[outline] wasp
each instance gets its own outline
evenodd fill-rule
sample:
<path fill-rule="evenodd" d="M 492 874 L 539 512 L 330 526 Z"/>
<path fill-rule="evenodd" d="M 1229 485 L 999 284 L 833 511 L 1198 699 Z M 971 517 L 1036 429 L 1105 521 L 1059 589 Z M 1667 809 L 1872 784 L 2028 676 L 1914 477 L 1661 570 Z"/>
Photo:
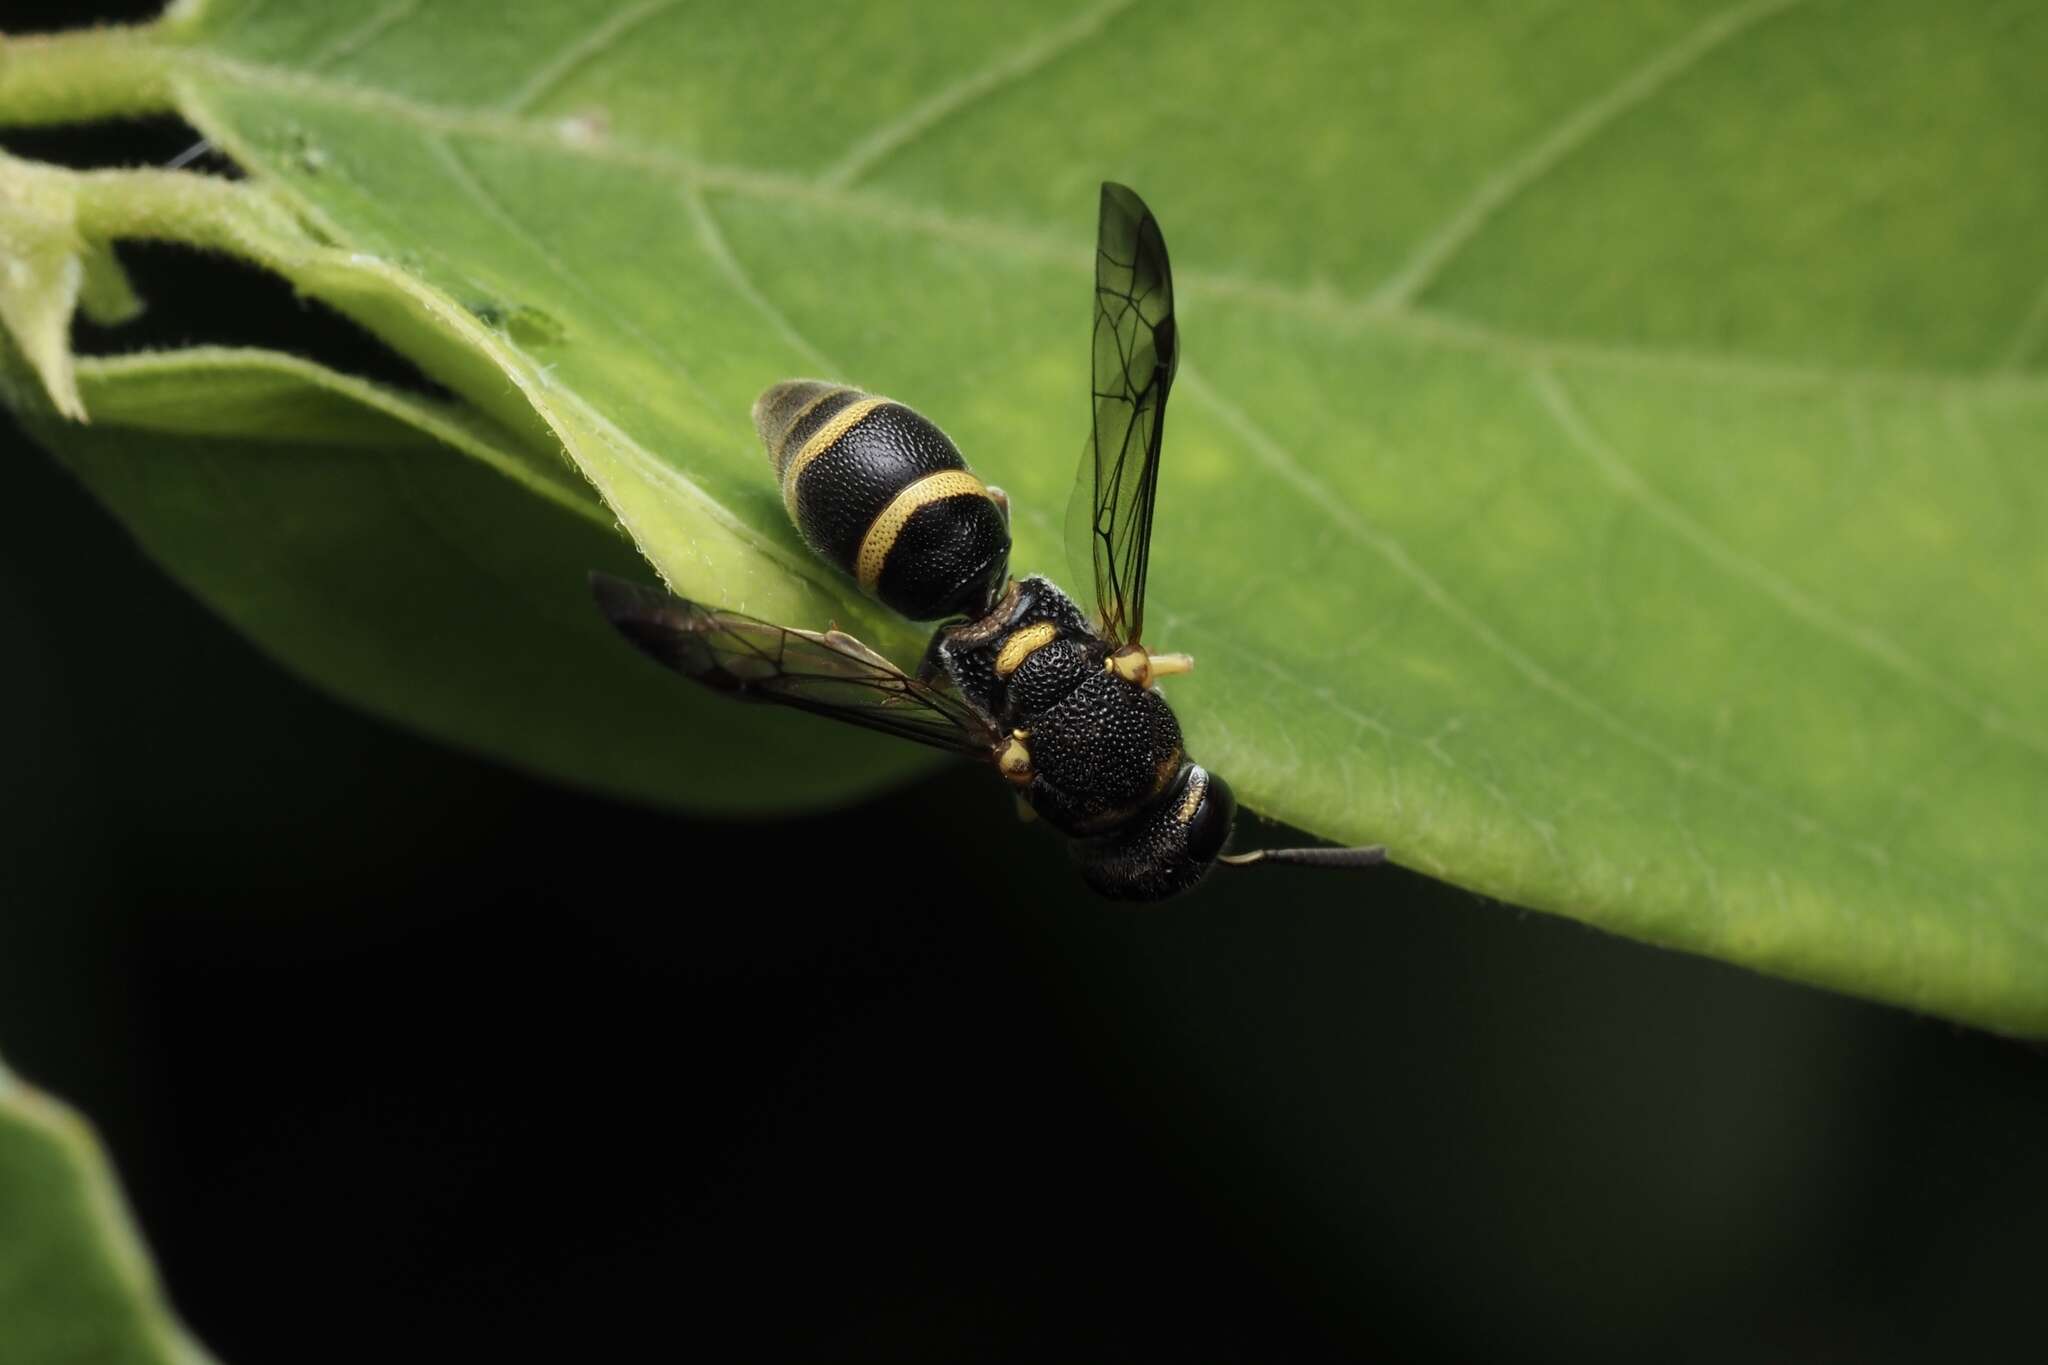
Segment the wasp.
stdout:
<path fill-rule="evenodd" d="M 917 672 L 908 673 L 845 632 L 790 629 L 596 573 L 591 584 L 603 612 L 634 646 L 688 678 L 736 697 L 785 705 L 971 757 L 992 767 L 1036 814 L 1068 838 L 1087 884 L 1112 899 L 1159 900 L 1192 888 L 1216 864 L 1290 863 L 1350 867 L 1382 862 L 1383 847 L 1280 849 L 1224 854 L 1237 803 L 1227 783 L 1188 758 L 1177 719 L 1155 684 L 1193 667 L 1188 655 L 1152 652 L 1143 642 L 1145 593 L 1166 406 L 1180 351 L 1168 255 L 1158 221 L 1132 189 L 1105 182 L 1100 196 L 1092 340 L 1092 430 L 1068 518 L 1069 552 L 1084 579 L 1092 568 L 1093 616 L 1045 577 L 1011 578 L 1008 498 L 979 479 L 939 427 L 907 406 L 840 383 L 791 379 L 768 388 L 752 411 L 791 519 L 810 548 L 900 615 L 939 623 Z"/>

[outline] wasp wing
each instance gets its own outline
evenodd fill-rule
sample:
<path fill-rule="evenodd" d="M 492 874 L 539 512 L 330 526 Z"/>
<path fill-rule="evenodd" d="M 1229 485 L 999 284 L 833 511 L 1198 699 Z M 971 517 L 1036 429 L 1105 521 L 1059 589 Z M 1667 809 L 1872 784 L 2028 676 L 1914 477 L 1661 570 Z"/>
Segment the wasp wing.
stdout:
<path fill-rule="evenodd" d="M 1177 366 L 1178 346 L 1168 255 L 1159 226 L 1142 200 L 1126 186 L 1107 182 L 1102 186 L 1098 234 L 1092 350 L 1093 428 L 1069 511 L 1067 538 L 1076 578 L 1094 581 L 1096 616 L 1106 638 L 1121 645 L 1140 638 L 1165 405 Z"/>
<path fill-rule="evenodd" d="M 956 695 L 914 679 L 855 638 L 838 631 L 814 632 L 783 628 L 734 612 L 714 609 L 650 588 L 594 572 L 590 581 L 601 611 L 628 640 L 655 660 L 714 689 L 745 699 L 778 703 L 934 747 L 989 760 L 998 738 L 992 727 Z"/>

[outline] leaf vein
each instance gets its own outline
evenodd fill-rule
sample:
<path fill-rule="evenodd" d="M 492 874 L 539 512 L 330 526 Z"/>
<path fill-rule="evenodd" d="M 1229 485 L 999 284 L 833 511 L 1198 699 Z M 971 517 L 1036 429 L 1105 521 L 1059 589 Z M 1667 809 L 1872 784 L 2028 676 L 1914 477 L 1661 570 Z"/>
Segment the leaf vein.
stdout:
<path fill-rule="evenodd" d="M 1097 34 L 1111 20 L 1134 5 L 1137 0 L 1105 0 L 1012 50 L 1005 56 L 929 96 L 855 142 L 817 178 L 819 186 L 843 190 L 870 172 L 873 168 L 933 130 L 951 116 L 998 91 L 1017 84 L 1043 70 Z"/>
<path fill-rule="evenodd" d="M 558 279 L 646 349 L 673 369 L 676 377 L 694 394 L 706 411 L 717 411 L 717 406 L 691 375 L 688 368 L 659 341 L 631 320 L 623 311 L 607 303 L 599 293 L 561 260 L 556 253 L 518 221 L 498 197 L 488 190 L 445 138 L 436 136 L 425 139 L 429 151 L 446 169 L 452 182 L 492 221 L 532 253 Z"/>
<path fill-rule="evenodd" d="M 1482 618 L 1409 554 L 1398 539 L 1368 524 L 1242 409 L 1214 389 L 1183 359 L 1178 374 L 1178 385 L 1211 408 L 1272 472 L 1340 526 L 1349 537 L 1374 552 L 1416 589 L 1420 597 L 1541 692 L 1587 718 L 1604 731 L 1668 766 L 1676 776 L 1706 782 L 1782 822 L 1798 835 L 1822 838 L 1839 848 L 1860 854 L 1867 841 L 1849 837 L 1732 775 L 1664 745 L 1545 667 Z M 2032 941 L 2048 943 L 2048 922 L 1987 904 L 1983 911 Z M 1915 883 L 1932 895 L 1948 899 L 1946 881 L 1909 865 L 1891 870 L 1891 877 Z M 1296 679 L 1291 683 L 1308 696 L 1310 691 Z"/>
<path fill-rule="evenodd" d="M 897 232 L 929 235 L 973 246 L 994 256 L 1087 268 L 1091 255 L 1067 233 L 1054 234 L 915 206 L 866 193 L 823 189 L 813 182 L 747 167 L 703 162 L 632 141 L 571 139 L 555 121 L 443 106 L 344 80 L 321 78 L 202 53 L 179 51 L 177 62 L 192 72 L 239 85 L 337 104 L 429 130 L 502 140 L 572 158 L 623 166 L 757 199 L 795 203 Z M 1560 362 L 1742 385 L 1908 387 L 1940 389 L 1972 394 L 2048 398 L 2048 378 L 2028 373 L 1986 373 L 1803 362 L 1741 353 L 1627 346 L 1516 333 L 1425 309 L 1394 309 L 1320 289 L 1307 289 L 1246 276 L 1179 269 L 1175 279 L 1191 297 L 1204 294 L 1467 352 L 1494 354 L 1521 364 Z"/>
<path fill-rule="evenodd" d="M 1568 445 L 1589 461 L 1618 493 L 1637 504 L 1721 570 L 1757 589 L 1795 617 L 1938 698 L 1991 733 L 2004 735 L 2041 757 L 2048 757 L 2048 743 L 2024 729 L 2010 716 L 1944 680 L 1938 673 L 1877 628 L 1854 621 L 1765 565 L 1720 539 L 1651 485 L 1632 465 L 1595 433 L 1552 370 L 1534 370 L 1529 379 L 1542 406 L 1566 436 Z"/>
<path fill-rule="evenodd" d="M 2006 374 L 2018 373 L 2023 369 L 2048 330 L 2048 281 L 2044 281 L 2022 321 L 2004 352 L 1995 372 Z"/>
<path fill-rule="evenodd" d="M 528 109 L 582 67 L 601 56 L 632 31 L 676 6 L 681 0 L 643 0 L 640 4 L 626 6 L 614 12 L 577 41 L 565 47 L 550 60 L 537 69 L 498 106 L 508 113 L 518 113 Z"/>
<path fill-rule="evenodd" d="M 1372 303 L 1387 308 L 1405 307 L 1425 291 L 1443 269 L 1505 207 L 1621 117 L 1644 104 L 1690 69 L 1756 24 L 1804 0 L 1747 0 L 1715 15 L 1640 65 L 1629 76 L 1572 112 L 1512 161 L 1483 177 L 1465 201 L 1449 217 L 1420 240 L 1405 259 L 1371 294 Z"/>
<path fill-rule="evenodd" d="M 254 17 L 268 4 L 268 0 L 248 0 L 243 8 L 235 14 L 231 22 L 224 32 L 235 33 L 245 32 L 251 27 Z M 194 0 L 191 18 L 197 19 L 206 6 L 206 0 Z"/>
<path fill-rule="evenodd" d="M 423 0 L 394 0 L 361 24 L 347 31 L 308 59 L 308 69 L 323 70 L 341 62 L 357 53 L 418 12 Z"/>
<path fill-rule="evenodd" d="M 803 334 L 783 311 L 766 296 L 733 252 L 702 191 L 692 182 L 685 185 L 683 194 L 697 228 L 699 239 L 713 262 L 746 302 L 760 314 L 782 338 L 820 367 L 822 379 L 844 375 L 844 370 Z"/>

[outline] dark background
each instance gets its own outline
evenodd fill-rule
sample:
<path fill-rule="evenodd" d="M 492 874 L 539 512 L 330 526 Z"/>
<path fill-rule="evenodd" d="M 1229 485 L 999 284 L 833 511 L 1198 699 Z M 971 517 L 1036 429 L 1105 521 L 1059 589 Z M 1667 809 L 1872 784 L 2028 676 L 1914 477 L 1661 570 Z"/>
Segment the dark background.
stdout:
<path fill-rule="evenodd" d="M 0 429 L 0 1053 L 99 1124 L 182 1314 L 229 1361 L 640 1355 L 646 1341 L 753 1356 L 1190 1359 L 1488 1355 L 1520 1359 L 1963 1359 L 1994 1354 L 2034 1321 L 2048 1194 L 2048 1058 L 2003 1040 L 1615 940 L 1392 871 L 1366 878 L 1277 871 L 1146 913 L 1087 900 L 1049 837 L 1017 825 L 984 774 L 962 771 L 848 812 L 769 825 L 695 821 L 579 795 L 377 725 L 286 676 L 174 587 L 50 459 L 7 426 Z M 255 339 L 406 383 L 404 364 L 258 275 L 167 249 L 126 252 L 152 312 L 119 334 L 81 329 L 86 349 Z M 165 161 L 191 139 L 168 121 L 0 135 L 6 149 L 81 164 Z M 79 7 L 9 5 L 10 30 L 78 22 Z"/>

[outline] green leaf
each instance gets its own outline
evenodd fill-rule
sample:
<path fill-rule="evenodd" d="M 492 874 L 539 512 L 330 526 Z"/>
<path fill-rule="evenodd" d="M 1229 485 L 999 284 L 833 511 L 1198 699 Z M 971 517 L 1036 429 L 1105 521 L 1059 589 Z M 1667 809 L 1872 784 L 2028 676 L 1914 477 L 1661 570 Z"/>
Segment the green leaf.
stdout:
<path fill-rule="evenodd" d="M 744 414 L 771 379 L 821 372 L 906 400 L 937 419 L 1015 503 L 1019 570 L 1063 565 L 1056 528 L 1085 424 L 1087 281 L 1096 182 L 1123 179 L 1148 196 L 1175 252 L 1186 360 L 1170 426 L 1149 616 L 1160 646 L 1195 652 L 1202 670 L 1171 685 L 1194 750 L 1257 808 L 1337 840 L 1384 840 L 1399 860 L 1494 895 L 1611 929 L 2013 1032 L 2048 1035 L 2048 715 L 2043 443 L 2048 433 L 2048 293 L 2037 247 L 2048 219 L 2048 14 L 2021 2 L 1935 9 L 1901 0 L 1573 5 L 1470 13 L 1413 0 L 1354 13 L 1118 3 L 1011 10 L 576 5 L 207 3 L 140 35 L 70 35 L 0 68 L 0 117 L 52 118 L 126 109 L 154 89 L 252 174 L 199 195 L 166 175 L 75 177 L 84 241 L 154 234 L 237 250 L 370 325 L 538 459 L 561 449 L 678 590 L 796 624 L 836 617 L 906 659 L 918 645 L 808 556 L 786 523 Z"/>
<path fill-rule="evenodd" d="M 0 1207 L 6 1210 L 5 1235 L 0 1237 L 0 1357 L 15 1365 L 202 1365 L 211 1358 L 188 1337 L 169 1309 L 104 1156 L 89 1127 L 71 1110 L 22 1082 L 0 1064 Z"/>
<path fill-rule="evenodd" d="M 584 576 L 593 567 L 624 574 L 646 572 L 592 494 L 558 462 L 529 455 L 483 418 L 382 391 L 275 353 L 201 349 L 81 362 L 79 384 L 95 420 L 88 426 L 42 422 L 40 435 L 176 577 L 296 672 L 384 716 L 529 766 L 631 796 L 726 812 L 776 811 L 835 800 L 906 773 L 919 757 L 864 734 L 777 724 L 777 715 L 679 686 L 621 647 L 592 607 Z"/>

